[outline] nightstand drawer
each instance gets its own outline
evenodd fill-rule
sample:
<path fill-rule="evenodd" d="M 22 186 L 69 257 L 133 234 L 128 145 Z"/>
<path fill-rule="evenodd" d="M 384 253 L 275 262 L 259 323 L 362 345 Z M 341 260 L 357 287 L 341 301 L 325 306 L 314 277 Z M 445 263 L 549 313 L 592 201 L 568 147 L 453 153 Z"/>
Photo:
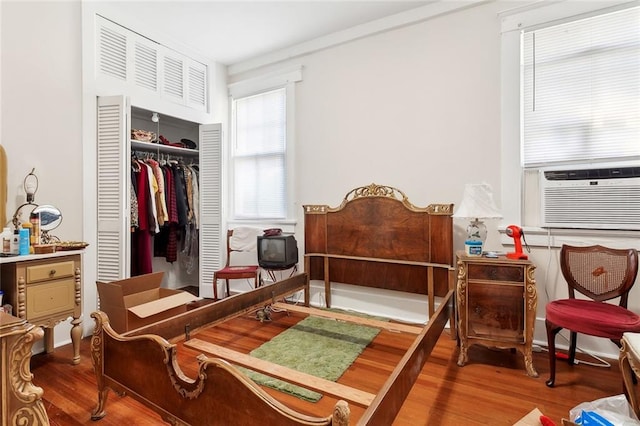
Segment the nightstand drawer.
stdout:
<path fill-rule="evenodd" d="M 73 277 L 74 273 L 74 261 L 63 261 L 65 262 L 45 263 L 26 267 L 26 283 L 28 284 L 67 277 Z"/>
<path fill-rule="evenodd" d="M 471 280 L 507 281 L 514 282 L 524 282 L 524 268 L 518 265 L 508 266 L 504 264 L 496 265 L 479 264 L 469 263 L 468 266 L 468 279 Z"/>
<path fill-rule="evenodd" d="M 66 279 L 58 280 L 48 283 L 31 285 L 26 287 L 26 314 L 30 321 L 36 322 L 40 318 L 54 315 L 65 312 L 73 313 L 75 306 L 75 279 Z"/>

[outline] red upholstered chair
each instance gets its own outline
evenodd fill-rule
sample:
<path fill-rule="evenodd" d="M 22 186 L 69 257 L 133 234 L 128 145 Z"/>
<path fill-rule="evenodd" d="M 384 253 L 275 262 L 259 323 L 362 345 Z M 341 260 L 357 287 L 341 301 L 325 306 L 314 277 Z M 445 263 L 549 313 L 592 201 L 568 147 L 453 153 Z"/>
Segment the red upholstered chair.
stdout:
<path fill-rule="evenodd" d="M 555 339 L 558 332 L 563 328 L 570 331 L 570 345 L 568 359 L 570 365 L 574 364 L 576 348 L 577 333 L 610 339 L 620 348 L 623 332 L 640 332 L 640 316 L 627 309 L 628 294 L 635 282 L 638 271 L 638 252 L 634 249 L 612 249 L 598 245 L 585 247 L 578 247 L 563 245 L 560 254 L 560 262 L 562 273 L 568 285 L 569 298 L 553 301 L 546 305 L 546 322 L 550 368 L 550 377 L 545 384 L 552 388 L 555 383 L 556 360 Z M 605 302 L 620 297 L 619 305 Z M 576 291 L 587 297 L 578 299 L 574 296 Z"/>
<path fill-rule="evenodd" d="M 224 279 L 226 283 L 226 296 L 230 295 L 229 280 L 232 279 L 254 279 L 254 287 L 257 288 L 259 284 L 260 276 L 260 269 L 258 265 L 230 265 L 232 252 L 240 252 L 246 250 L 235 249 L 231 241 L 234 231 L 231 229 L 227 231 L 227 239 L 226 244 L 227 250 L 227 254 L 225 267 L 215 272 L 213 280 L 214 297 L 214 301 L 218 301 L 217 283 L 218 279 Z"/>

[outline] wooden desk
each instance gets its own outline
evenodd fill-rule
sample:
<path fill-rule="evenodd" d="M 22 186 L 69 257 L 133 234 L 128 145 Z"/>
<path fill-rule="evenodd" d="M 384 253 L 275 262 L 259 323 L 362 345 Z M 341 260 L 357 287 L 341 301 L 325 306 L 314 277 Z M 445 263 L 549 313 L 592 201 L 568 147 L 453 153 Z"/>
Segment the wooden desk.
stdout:
<path fill-rule="evenodd" d="M 523 353 L 527 374 L 532 377 L 539 377 L 532 363 L 532 344 L 537 302 L 537 294 L 534 276 L 535 265 L 527 260 L 512 260 L 505 257 L 493 258 L 467 256 L 464 252 L 457 252 L 458 273 L 456 291 L 456 299 L 458 314 L 458 328 L 460 343 L 460 351 L 458 361 L 458 366 L 464 366 L 468 360 L 467 350 L 470 345 L 479 344 L 489 347 L 514 348 Z"/>
<path fill-rule="evenodd" d="M 32 376 L 30 370 L 31 351 L 33 343 L 43 337 L 43 332 L 41 328 L 28 324 L 25 320 L 0 312 L 0 385 L 2 389 L 2 400 L 0 404 L 0 425 L 13 425 L 38 426 L 49 425 L 48 417 L 42 401 L 43 389 L 32 384 L 31 380 Z"/>
<path fill-rule="evenodd" d="M 45 349 L 48 354 L 54 350 L 53 329 L 55 325 L 70 318 L 72 326 L 70 334 L 74 350 L 73 364 L 78 364 L 80 360 L 81 320 L 82 308 L 81 251 L 62 251 L 57 253 L 7 257 L 0 258 L 0 287 L 4 292 L 4 302 L 12 305 L 14 315 L 36 326 L 44 327 Z"/>

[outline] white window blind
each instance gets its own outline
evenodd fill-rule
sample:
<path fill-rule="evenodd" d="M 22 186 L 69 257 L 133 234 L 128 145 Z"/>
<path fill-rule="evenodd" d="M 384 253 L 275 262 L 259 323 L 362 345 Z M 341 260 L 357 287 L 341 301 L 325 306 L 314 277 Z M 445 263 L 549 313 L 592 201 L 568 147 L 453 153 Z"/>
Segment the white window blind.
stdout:
<path fill-rule="evenodd" d="M 640 157 L 640 8 L 636 7 L 523 33 L 523 163 L 525 167 L 576 162 L 614 161 Z"/>
<path fill-rule="evenodd" d="M 234 214 L 237 219 L 285 219 L 287 215 L 286 172 L 286 88 L 281 88 L 249 96 L 233 99 L 234 119 L 234 140 L 232 153 L 234 188 L 233 200 Z"/>

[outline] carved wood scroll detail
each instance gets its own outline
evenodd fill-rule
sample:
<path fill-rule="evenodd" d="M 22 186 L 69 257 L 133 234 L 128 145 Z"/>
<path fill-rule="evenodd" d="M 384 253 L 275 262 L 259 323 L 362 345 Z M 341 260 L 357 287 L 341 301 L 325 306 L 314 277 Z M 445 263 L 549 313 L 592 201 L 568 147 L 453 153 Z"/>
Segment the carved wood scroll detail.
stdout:
<path fill-rule="evenodd" d="M 330 207 L 326 205 L 305 205 L 304 207 L 306 214 L 324 214 L 328 212 L 336 212 L 342 210 L 349 202 L 359 198 L 370 197 L 378 197 L 394 199 L 402 203 L 408 210 L 416 212 L 427 212 L 433 215 L 451 215 L 453 212 L 453 204 L 431 204 L 425 208 L 418 207 L 411 203 L 404 192 L 396 188 L 390 186 L 380 185 L 373 183 L 369 185 L 356 188 L 347 193 L 339 206 L 335 208 Z"/>

